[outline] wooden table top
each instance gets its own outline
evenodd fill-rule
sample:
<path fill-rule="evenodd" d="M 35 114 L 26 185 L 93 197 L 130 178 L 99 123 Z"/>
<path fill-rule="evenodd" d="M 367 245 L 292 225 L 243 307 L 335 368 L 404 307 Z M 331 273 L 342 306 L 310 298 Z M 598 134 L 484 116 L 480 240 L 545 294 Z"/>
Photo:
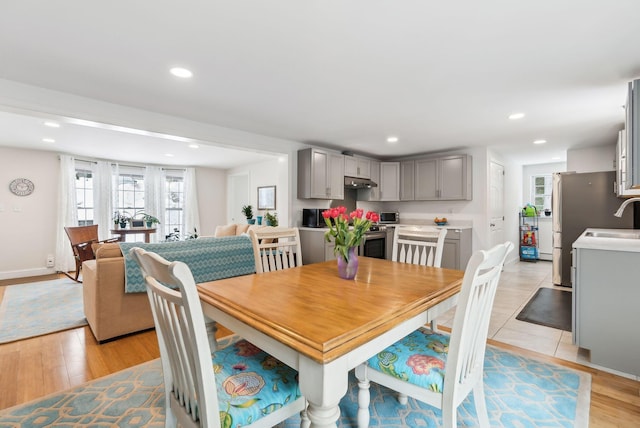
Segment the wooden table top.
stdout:
<path fill-rule="evenodd" d="M 416 316 L 459 292 L 464 272 L 456 270 L 421 266 L 359 256 L 359 269 L 355 280 L 345 280 L 338 277 L 336 260 L 274 272 L 241 276 L 199 284 L 198 288 L 202 301 L 240 320 L 255 329 L 272 337 L 314 360 L 321 363 L 327 363 L 380 335 L 406 320 Z"/>

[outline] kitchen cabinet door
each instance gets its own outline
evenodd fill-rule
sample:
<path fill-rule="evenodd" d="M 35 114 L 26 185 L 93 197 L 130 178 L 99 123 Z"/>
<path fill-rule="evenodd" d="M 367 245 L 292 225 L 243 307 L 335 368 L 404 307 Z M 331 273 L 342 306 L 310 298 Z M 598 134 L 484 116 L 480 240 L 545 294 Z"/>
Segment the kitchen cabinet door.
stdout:
<path fill-rule="evenodd" d="M 414 200 L 414 189 L 415 161 L 411 160 L 409 161 L 404 161 L 400 162 L 400 200 L 407 200 L 409 201 Z"/>
<path fill-rule="evenodd" d="M 380 193 L 380 201 L 399 201 L 400 171 L 400 162 L 380 162 L 380 181 L 379 185 Z"/>
<path fill-rule="evenodd" d="M 436 200 L 438 197 L 438 163 L 437 159 L 422 159 L 416 160 L 415 173 L 415 200 Z"/>
<path fill-rule="evenodd" d="M 369 179 L 371 176 L 371 161 L 368 159 L 351 156 L 344 156 L 345 168 L 344 174 L 345 176 Z"/>
<path fill-rule="evenodd" d="M 468 161 L 467 156 L 452 156 L 439 159 L 439 199 L 448 200 L 463 200 L 467 199 L 468 190 L 467 188 L 471 178 L 467 168 Z"/>
<path fill-rule="evenodd" d="M 417 159 L 415 162 L 415 200 L 471 200 L 472 193 L 471 172 L 471 157 L 467 155 L 456 155 L 436 158 Z"/>
<path fill-rule="evenodd" d="M 372 160 L 369 161 L 370 175 L 370 179 L 379 186 L 368 189 L 358 189 L 358 200 L 379 201 L 380 199 L 380 188 L 381 184 L 380 177 L 380 162 Z"/>
<path fill-rule="evenodd" d="M 320 199 L 344 199 L 344 156 L 340 154 L 314 148 L 309 148 L 298 151 L 298 198 L 305 199 L 313 198 Z"/>

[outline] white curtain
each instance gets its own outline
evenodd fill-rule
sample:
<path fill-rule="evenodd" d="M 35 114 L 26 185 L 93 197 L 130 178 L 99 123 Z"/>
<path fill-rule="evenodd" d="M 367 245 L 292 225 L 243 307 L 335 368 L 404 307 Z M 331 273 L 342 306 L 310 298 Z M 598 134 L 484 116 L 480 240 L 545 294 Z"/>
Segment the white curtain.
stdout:
<path fill-rule="evenodd" d="M 195 168 L 188 168 L 185 170 L 184 181 L 184 203 L 183 207 L 184 211 L 184 235 L 192 235 L 197 230 L 199 235 L 200 233 L 199 215 Z"/>
<path fill-rule="evenodd" d="M 145 169 L 144 181 L 145 185 L 145 213 L 156 217 L 161 221 L 161 225 L 158 225 L 158 233 L 150 235 L 153 242 L 161 240 L 159 235 L 164 236 L 160 232 L 162 229 L 162 224 L 166 224 L 166 219 L 164 218 L 166 193 L 165 188 L 165 174 L 162 168 L 154 166 L 147 166 Z"/>
<path fill-rule="evenodd" d="M 94 222 L 98 224 L 98 237 L 102 240 L 111 236 L 110 228 L 113 228 L 113 183 L 111 162 L 99 161 L 92 168 L 93 177 L 94 217 Z"/>
<path fill-rule="evenodd" d="M 77 226 L 78 222 L 76 188 L 76 183 L 75 160 L 72 156 L 64 155 L 60 155 L 60 166 L 58 194 L 55 261 L 54 268 L 60 272 L 67 272 L 75 270 L 75 263 L 72 249 L 64 228 L 68 226 Z"/>

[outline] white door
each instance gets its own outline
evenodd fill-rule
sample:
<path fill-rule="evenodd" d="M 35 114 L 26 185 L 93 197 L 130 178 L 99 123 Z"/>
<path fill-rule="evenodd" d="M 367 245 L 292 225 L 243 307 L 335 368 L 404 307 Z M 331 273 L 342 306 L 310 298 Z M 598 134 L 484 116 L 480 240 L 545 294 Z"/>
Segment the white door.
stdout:
<path fill-rule="evenodd" d="M 227 216 L 227 224 L 236 223 L 245 223 L 246 219 L 242 212 L 242 207 L 246 205 L 250 204 L 249 189 L 249 173 L 241 173 L 243 174 L 232 175 L 228 176 Z"/>
<path fill-rule="evenodd" d="M 504 223 L 504 166 L 493 161 L 490 161 L 490 178 L 489 203 L 490 211 L 489 215 L 490 221 L 490 235 L 489 240 L 491 247 L 504 242 L 504 233 L 503 229 Z"/>

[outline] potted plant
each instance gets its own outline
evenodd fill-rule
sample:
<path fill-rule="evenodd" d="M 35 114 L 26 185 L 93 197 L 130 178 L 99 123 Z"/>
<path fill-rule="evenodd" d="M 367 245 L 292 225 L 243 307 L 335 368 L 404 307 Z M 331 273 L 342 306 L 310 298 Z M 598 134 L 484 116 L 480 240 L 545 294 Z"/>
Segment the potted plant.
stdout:
<path fill-rule="evenodd" d="M 273 214 L 267 211 L 264 216 L 266 223 L 267 226 L 271 226 L 275 227 L 279 225 L 278 224 L 277 213 L 274 212 Z"/>
<path fill-rule="evenodd" d="M 142 219 L 145 223 L 146 227 L 149 228 L 153 227 L 154 224 L 160 224 L 160 222 L 158 218 L 149 214 L 145 213 L 139 213 L 142 214 Z"/>
<path fill-rule="evenodd" d="M 248 223 L 251 224 L 255 224 L 255 219 L 253 219 L 253 212 L 252 205 L 246 205 L 242 207 L 242 211 L 246 218 Z"/>
<path fill-rule="evenodd" d="M 130 220 L 130 217 L 123 213 L 116 211 L 114 214 L 113 220 L 115 225 L 119 225 L 121 229 L 122 228 L 126 228 L 127 224 Z"/>

